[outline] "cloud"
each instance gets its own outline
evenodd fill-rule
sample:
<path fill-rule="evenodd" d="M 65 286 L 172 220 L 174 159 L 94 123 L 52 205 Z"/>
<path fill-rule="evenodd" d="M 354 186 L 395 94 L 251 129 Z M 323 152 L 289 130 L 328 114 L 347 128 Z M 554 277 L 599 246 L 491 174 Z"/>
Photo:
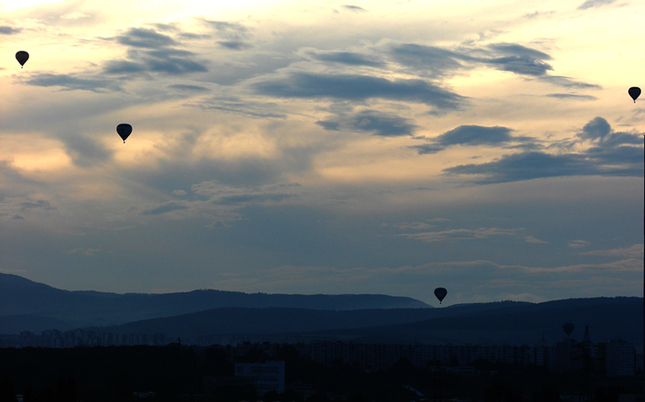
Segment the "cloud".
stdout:
<path fill-rule="evenodd" d="M 591 251 L 583 253 L 583 255 L 587 255 L 609 257 L 637 259 L 643 259 L 644 248 L 643 244 L 635 244 L 627 248 L 622 248 L 606 250 L 601 250 Z"/>
<path fill-rule="evenodd" d="M 26 201 L 19 203 L 21 213 L 22 212 L 32 209 L 40 209 L 45 211 L 54 210 L 57 208 L 53 206 L 49 201 L 40 199 L 41 200 Z"/>
<path fill-rule="evenodd" d="M 343 5 L 342 7 L 350 11 L 357 12 L 366 12 L 368 11 L 363 8 L 358 6 L 352 5 Z"/>
<path fill-rule="evenodd" d="M 436 242 L 450 240 L 465 240 L 482 239 L 494 236 L 516 236 L 521 229 L 505 229 L 492 227 L 494 228 L 462 229 L 456 229 L 408 234 L 403 234 L 395 235 L 426 242 Z"/>
<path fill-rule="evenodd" d="M 145 210 L 140 214 L 145 215 L 159 215 L 167 213 L 174 211 L 189 209 L 186 205 L 173 202 L 168 202 L 158 207 L 150 209 Z"/>
<path fill-rule="evenodd" d="M 196 54 L 189 51 L 167 48 L 162 48 L 154 50 L 132 50 L 128 52 L 128 58 L 133 61 L 114 60 L 107 62 L 104 68 L 104 72 L 108 74 L 127 74 L 148 72 L 152 72 L 173 75 L 182 75 L 200 72 L 208 72 L 205 62 L 198 59 Z"/>
<path fill-rule="evenodd" d="M 241 41 L 217 41 L 218 45 L 220 45 L 220 47 L 226 48 L 232 50 L 242 50 L 247 49 L 253 47 L 249 43 Z"/>
<path fill-rule="evenodd" d="M 0 26 L 0 35 L 14 35 L 19 33 L 23 30 L 20 28 L 15 28 L 8 26 Z"/>
<path fill-rule="evenodd" d="M 76 166 L 87 167 L 98 165 L 109 160 L 112 156 L 112 152 L 107 149 L 99 142 L 90 136 L 72 132 L 58 133 L 58 138 L 64 143 L 68 154 Z"/>
<path fill-rule="evenodd" d="M 450 72 L 466 68 L 468 67 L 461 61 L 475 61 L 475 58 L 450 50 L 438 47 L 413 44 L 396 44 L 388 46 L 388 53 L 399 63 L 415 69 L 417 73 L 434 78 L 442 77 Z"/>
<path fill-rule="evenodd" d="M 583 248 L 589 246 L 590 244 L 589 242 L 582 240 L 575 240 L 568 243 L 568 247 L 575 248 Z"/>
<path fill-rule="evenodd" d="M 256 118 L 278 118 L 283 119 L 287 117 L 282 107 L 275 103 L 271 102 L 264 102 L 252 101 L 233 96 L 216 96 L 199 102 L 187 103 L 186 106 L 198 107 L 204 110 L 216 110 L 230 113 L 234 113 L 248 116 Z"/>
<path fill-rule="evenodd" d="M 568 77 L 560 76 L 543 75 L 539 77 L 539 80 L 545 82 L 549 83 L 553 85 L 560 86 L 566 88 L 589 89 L 593 89 L 597 90 L 602 88 L 600 85 L 592 84 L 576 81 Z"/>
<path fill-rule="evenodd" d="M 76 11 L 71 13 L 65 14 L 60 16 L 61 19 L 70 20 L 74 20 L 86 18 L 90 18 L 92 16 Z"/>
<path fill-rule="evenodd" d="M 518 137 L 510 135 L 514 130 L 505 127 L 497 126 L 489 127 L 473 125 L 463 125 L 446 132 L 432 139 L 430 144 L 409 147 L 412 149 L 416 149 L 419 154 L 431 154 L 436 153 L 454 145 L 479 146 L 477 145 L 498 146 L 506 145 L 512 142 L 527 142 L 533 140 L 526 137 Z"/>
<path fill-rule="evenodd" d="M 357 101 L 363 101 L 375 98 L 422 103 L 433 107 L 441 111 L 448 110 L 459 110 L 465 102 L 466 98 L 422 80 L 414 79 L 401 79 L 392 81 L 382 78 L 360 75 L 332 75 L 298 72 L 282 79 L 267 80 L 253 84 L 254 89 L 261 94 L 278 97 L 291 98 L 323 99 L 327 98 Z"/>
<path fill-rule="evenodd" d="M 192 186 L 193 192 L 208 199 L 211 204 L 226 206 L 234 206 L 239 207 L 250 204 L 279 203 L 285 199 L 294 197 L 298 195 L 300 185 L 296 184 L 275 184 L 256 186 L 232 186 L 220 183 L 216 181 L 206 181 Z"/>
<path fill-rule="evenodd" d="M 269 202 L 279 202 L 285 199 L 294 196 L 289 194 L 241 194 L 237 195 L 228 195 L 219 197 L 213 200 L 212 203 L 218 205 L 237 205 L 253 203 L 253 204 Z"/>
<path fill-rule="evenodd" d="M 547 54 L 518 44 L 501 43 L 489 45 L 488 48 L 495 53 L 499 53 L 500 56 L 480 60 L 486 64 L 491 65 L 501 70 L 511 72 L 522 75 L 537 76 L 545 75 L 547 71 L 553 70 L 552 66 L 544 62 L 544 60 L 550 60 L 552 57 Z"/>
<path fill-rule="evenodd" d="M 596 117 L 584 126 L 582 130 L 578 135 L 580 138 L 585 139 L 592 140 L 601 139 L 601 140 L 611 132 L 611 128 L 608 122 L 604 118 L 600 117 Z"/>
<path fill-rule="evenodd" d="M 158 33 L 152 29 L 142 28 L 130 28 L 127 32 L 115 38 L 118 43 L 131 47 L 151 49 L 157 49 L 163 47 L 178 45 L 176 44 L 178 43 L 169 36 Z"/>
<path fill-rule="evenodd" d="M 84 249 L 80 248 L 76 248 L 69 251 L 69 254 L 81 254 L 87 256 L 92 256 L 100 252 L 101 251 L 100 249 L 92 248 Z"/>
<path fill-rule="evenodd" d="M 598 100 L 598 98 L 593 96 L 585 95 L 572 94 L 558 93 L 551 93 L 553 94 L 548 94 L 545 96 L 558 99 L 567 100 L 565 99 L 580 100 L 586 100 L 593 101 Z"/>
<path fill-rule="evenodd" d="M 209 91 L 209 89 L 201 86 L 192 85 L 180 84 L 176 84 L 172 85 L 168 85 L 167 88 L 174 89 L 182 91 L 196 92 L 200 92 Z"/>
<path fill-rule="evenodd" d="M 358 66 L 381 67 L 385 66 L 385 63 L 370 56 L 355 52 L 339 51 L 309 51 L 305 54 L 319 61 L 338 63 L 354 66 Z"/>
<path fill-rule="evenodd" d="M 25 81 L 29 85 L 45 87 L 61 87 L 65 90 L 82 90 L 100 93 L 111 91 L 120 91 L 122 90 L 118 83 L 112 80 L 92 77 L 88 78 L 84 78 L 84 76 L 78 76 L 70 74 L 63 74 L 41 73 L 39 74 L 35 74 Z"/>
<path fill-rule="evenodd" d="M 395 226 L 397 226 L 397 228 L 404 230 L 426 230 L 435 227 L 435 225 L 430 224 L 426 222 L 402 222 Z"/>
<path fill-rule="evenodd" d="M 611 4 L 615 2 L 615 0 L 587 0 L 577 8 L 581 10 L 592 8 L 599 7 Z"/>
<path fill-rule="evenodd" d="M 373 135 L 386 137 L 411 135 L 417 126 L 412 123 L 412 120 L 400 117 L 394 114 L 382 112 L 375 110 L 365 110 L 352 114 L 340 114 L 336 117 L 331 119 L 315 122 L 327 130 L 338 131 L 356 131 L 369 133 Z"/>
<path fill-rule="evenodd" d="M 132 28 L 123 34 L 115 38 L 117 42 L 130 48 L 127 52 L 127 60 L 111 60 L 104 64 L 103 70 L 104 74 L 124 75 L 141 74 L 150 72 L 171 75 L 184 75 L 199 72 L 207 72 L 206 61 L 200 59 L 196 53 L 176 48 L 182 45 L 167 35 L 158 33 L 151 28 Z"/>
<path fill-rule="evenodd" d="M 544 152 L 532 151 L 509 155 L 505 155 L 494 161 L 480 164 L 461 165 L 445 169 L 446 174 L 472 175 L 480 176 L 475 181 L 481 183 L 507 182 L 548 177 L 586 175 L 621 176 L 643 176 L 642 149 L 632 146 L 642 143 L 638 135 L 627 133 L 614 133 L 605 119 L 597 117 L 584 126 L 581 132 L 576 135 L 579 139 L 595 141 L 586 151 L 575 153 L 552 154 Z"/>
<path fill-rule="evenodd" d="M 222 21 L 217 21 L 203 20 L 208 24 L 216 29 L 218 35 L 222 40 L 216 43 L 221 47 L 232 50 L 244 50 L 253 47 L 252 44 L 248 41 L 251 37 L 249 29 L 241 24 Z"/>
<path fill-rule="evenodd" d="M 524 237 L 525 242 L 535 244 L 548 244 L 548 242 L 540 240 L 532 236 L 528 236 Z"/>
<path fill-rule="evenodd" d="M 551 60 L 551 56 L 543 52 L 513 43 L 497 43 L 485 47 L 465 48 L 458 51 L 450 50 L 438 47 L 413 44 L 403 44 L 391 46 L 391 54 L 398 62 L 422 70 L 432 70 L 431 76 L 440 77 L 450 72 L 478 65 L 486 65 L 499 70 L 511 72 L 522 75 L 537 76 L 545 75 L 547 71 L 554 69 L 544 60 Z"/>
<path fill-rule="evenodd" d="M 405 43 L 403 44 L 387 44 L 387 52 L 396 62 L 413 69 L 416 74 L 433 78 L 438 78 L 451 75 L 460 70 L 470 69 L 485 66 L 513 73 L 533 79 L 537 79 L 556 85 L 568 88 L 599 89 L 597 85 L 578 82 L 567 77 L 547 75 L 553 68 L 547 61 L 552 60 L 551 56 L 544 52 L 515 43 L 497 43 L 484 46 L 465 46 L 469 43 L 454 49 Z"/>

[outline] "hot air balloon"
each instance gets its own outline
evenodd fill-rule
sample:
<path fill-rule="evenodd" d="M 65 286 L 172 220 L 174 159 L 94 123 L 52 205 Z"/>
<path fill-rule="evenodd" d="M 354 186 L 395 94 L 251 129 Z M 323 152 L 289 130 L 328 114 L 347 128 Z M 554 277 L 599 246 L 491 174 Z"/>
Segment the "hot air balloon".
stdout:
<path fill-rule="evenodd" d="M 116 128 L 116 130 L 120 137 L 123 139 L 123 143 L 125 143 L 125 140 L 128 138 L 132 131 L 132 127 L 131 125 L 126 123 L 121 123 L 123 124 L 119 124 Z"/>
<path fill-rule="evenodd" d="M 641 93 L 641 89 L 638 87 L 632 87 L 628 89 L 628 92 L 631 97 L 634 100 L 634 104 L 636 100 L 640 95 Z"/>
<path fill-rule="evenodd" d="M 24 51 L 20 50 L 22 51 L 18 51 L 15 56 L 16 60 L 20 63 L 21 67 L 22 68 L 29 58 L 29 56 L 28 52 Z"/>
<path fill-rule="evenodd" d="M 568 323 L 562 324 L 564 325 L 562 327 L 568 338 L 574 329 L 574 324 L 570 322 L 566 322 Z"/>
<path fill-rule="evenodd" d="M 437 298 L 440 302 L 440 304 L 447 294 L 447 290 L 446 289 L 442 287 L 439 287 L 434 290 L 434 293 Z"/>

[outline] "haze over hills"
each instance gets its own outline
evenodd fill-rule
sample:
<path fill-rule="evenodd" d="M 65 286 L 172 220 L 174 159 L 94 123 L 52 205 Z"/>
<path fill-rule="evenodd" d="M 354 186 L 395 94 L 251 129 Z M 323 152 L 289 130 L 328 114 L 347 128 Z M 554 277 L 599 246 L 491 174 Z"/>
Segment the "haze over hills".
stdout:
<path fill-rule="evenodd" d="M 133 321 L 186 314 L 217 308 L 270 308 L 300 308 L 322 310 L 397 309 L 406 308 L 426 308 L 431 307 L 416 299 L 383 295 L 298 295 L 231 292 L 215 290 L 198 290 L 187 292 L 160 294 L 122 294 L 87 291 L 65 291 L 11 274 L 0 274 L 0 333 L 13 333 L 25 330 L 36 332 L 48 329 L 55 323 L 60 331 L 81 327 L 116 325 Z"/>

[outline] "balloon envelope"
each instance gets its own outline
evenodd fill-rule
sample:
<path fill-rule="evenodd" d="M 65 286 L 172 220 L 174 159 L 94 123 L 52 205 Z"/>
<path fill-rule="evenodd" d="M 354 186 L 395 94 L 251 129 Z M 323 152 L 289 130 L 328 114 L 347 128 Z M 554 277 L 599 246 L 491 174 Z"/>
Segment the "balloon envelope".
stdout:
<path fill-rule="evenodd" d="M 132 131 L 132 127 L 131 125 L 126 123 L 121 123 L 123 124 L 119 124 L 116 128 L 116 130 L 119 135 L 123 140 L 124 144 L 127 138 L 128 138 Z"/>
<path fill-rule="evenodd" d="M 437 298 L 440 302 L 440 304 L 447 294 L 447 290 L 445 288 L 441 287 L 434 289 L 434 293 Z"/>
<path fill-rule="evenodd" d="M 25 51 L 18 51 L 15 56 L 17 60 L 20 64 L 21 66 L 25 66 L 24 65 L 29 58 L 29 54 Z"/>
<path fill-rule="evenodd" d="M 629 95 L 631 96 L 635 104 L 636 99 L 640 96 L 641 92 L 641 89 L 638 87 L 630 87 L 628 91 Z"/>
<path fill-rule="evenodd" d="M 574 328 L 574 324 L 569 322 L 566 322 L 568 323 L 563 324 L 562 328 L 568 337 L 571 334 Z"/>

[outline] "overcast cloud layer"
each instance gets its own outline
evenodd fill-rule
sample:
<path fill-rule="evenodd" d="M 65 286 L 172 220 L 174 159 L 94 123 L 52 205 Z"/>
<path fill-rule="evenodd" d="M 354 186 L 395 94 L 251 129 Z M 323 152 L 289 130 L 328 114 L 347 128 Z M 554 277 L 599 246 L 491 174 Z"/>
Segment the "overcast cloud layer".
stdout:
<path fill-rule="evenodd" d="M 100 1 L 2 1 L 0 12 L 0 270 L 61 288 L 125 292 L 171 292 L 205 288 L 274 293 L 379 293 L 414 297 L 435 305 L 432 289 L 441 285 L 449 290 L 444 304 L 512 299 L 538 301 L 575 297 L 642 296 L 643 242 L 643 142 L 645 109 L 626 94 L 630 86 L 644 86 L 639 36 L 623 28 L 638 25 L 645 3 L 592 0 L 573 3 L 550 1 L 425 2 L 297 3 L 276 0 L 212 6 L 159 2 L 117 2 L 108 10 Z M 119 123 L 131 123 L 133 132 L 124 145 L 114 130 Z M 19 50 L 27 50 L 31 57 L 22 69 L 13 56 Z"/>

